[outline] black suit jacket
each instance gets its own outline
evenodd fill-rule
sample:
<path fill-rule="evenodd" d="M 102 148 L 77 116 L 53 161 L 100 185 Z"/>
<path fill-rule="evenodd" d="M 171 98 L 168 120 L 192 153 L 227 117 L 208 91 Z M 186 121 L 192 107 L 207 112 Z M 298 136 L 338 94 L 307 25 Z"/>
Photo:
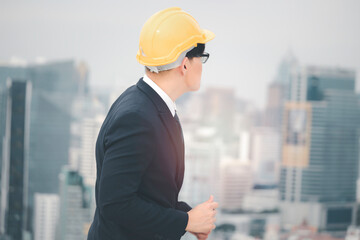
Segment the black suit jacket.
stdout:
<path fill-rule="evenodd" d="M 180 239 L 185 232 L 188 221 L 187 212 L 192 209 L 187 203 L 178 201 L 178 194 L 182 185 L 184 174 L 184 145 L 181 131 L 166 104 L 158 94 L 146 83 L 141 78 L 136 85 L 130 87 L 120 95 L 111 107 L 101 127 L 96 144 L 97 179 L 95 188 L 96 208 L 94 218 L 88 233 L 88 240 L 116 240 L 169 239 Z"/>

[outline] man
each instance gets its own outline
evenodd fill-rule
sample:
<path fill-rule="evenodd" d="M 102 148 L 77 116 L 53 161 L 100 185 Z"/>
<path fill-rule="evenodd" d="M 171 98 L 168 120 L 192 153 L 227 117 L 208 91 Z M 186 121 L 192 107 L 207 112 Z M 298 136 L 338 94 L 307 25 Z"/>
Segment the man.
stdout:
<path fill-rule="evenodd" d="M 214 38 L 214 33 L 201 29 L 195 19 L 179 8 L 169 8 L 154 14 L 145 24 L 141 32 L 139 50 L 137 56 L 138 61 L 146 67 L 146 74 L 134 85 L 128 88 L 112 105 L 100 130 L 96 144 L 97 177 L 96 184 L 96 209 L 94 218 L 88 234 L 88 240 L 118 240 L 127 239 L 131 240 L 154 239 L 180 239 L 183 234 L 188 231 L 196 235 L 198 239 L 206 239 L 208 235 L 215 227 L 215 216 L 218 203 L 213 201 L 213 196 L 203 203 L 192 208 L 186 203 L 178 200 L 178 195 L 182 185 L 184 174 L 184 145 L 181 126 L 176 111 L 175 100 L 185 92 L 199 90 L 203 64 L 210 55 L 204 53 L 205 43 Z"/>

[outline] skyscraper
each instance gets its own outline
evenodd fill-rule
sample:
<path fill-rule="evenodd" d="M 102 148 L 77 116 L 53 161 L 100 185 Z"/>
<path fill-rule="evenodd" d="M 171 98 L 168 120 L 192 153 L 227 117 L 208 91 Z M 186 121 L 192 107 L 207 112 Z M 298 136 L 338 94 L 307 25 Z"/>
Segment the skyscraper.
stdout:
<path fill-rule="evenodd" d="M 55 235 L 59 212 L 59 196 L 56 194 L 44 194 L 36 193 L 34 197 L 34 239 L 39 240 L 55 240 Z"/>
<path fill-rule="evenodd" d="M 299 67 L 299 63 L 290 50 L 284 57 L 281 62 L 278 69 L 277 74 L 274 80 L 268 85 L 267 94 L 267 99 L 264 120 L 265 127 L 266 126 L 274 128 L 280 132 L 282 124 L 282 114 L 284 106 L 284 102 L 288 99 L 290 99 L 290 95 L 293 93 L 292 89 L 295 85 L 290 83 L 295 81 L 298 77 Z"/>
<path fill-rule="evenodd" d="M 81 122 L 81 154 L 79 166 L 79 171 L 84 180 L 85 184 L 90 186 L 95 187 L 96 177 L 96 161 L 94 151 L 97 137 L 102 123 L 105 117 L 103 115 L 99 115 L 92 118 L 84 118 Z"/>
<path fill-rule="evenodd" d="M 278 168 L 280 156 L 280 144 L 279 133 L 275 129 L 266 127 L 258 127 L 252 129 L 251 134 L 251 163 L 254 173 L 254 184 L 266 186 L 267 185 L 278 185 Z"/>
<path fill-rule="evenodd" d="M 68 164 L 70 137 L 71 112 L 73 105 L 74 98 L 79 94 L 86 92 L 87 76 L 83 67 L 79 67 L 74 61 L 61 61 L 41 64 L 21 65 L 4 65 L 0 66 L 0 89 L 4 89 L 7 78 L 16 78 L 27 79 L 32 85 L 32 90 L 29 121 L 29 148 L 26 154 L 29 163 L 28 208 L 28 229 L 32 230 L 33 210 L 33 197 L 35 192 L 44 193 L 58 193 L 58 176 L 63 165 Z M 2 159 L 3 153 L 3 141 L 6 128 L 3 123 L 8 116 L 5 108 L 3 102 L 4 97 L 2 97 L 0 112 L 0 156 Z"/>
<path fill-rule="evenodd" d="M 27 81 L 8 79 L 7 81 L 6 106 L 6 110 L 5 129 L 3 141 L 3 151 L 1 180 L 0 231 L 0 235 L 5 235 L 13 239 L 22 239 L 26 229 L 26 215 L 27 193 L 28 169 L 28 158 L 27 153 L 29 149 L 29 111 L 31 92 L 31 83 Z"/>
<path fill-rule="evenodd" d="M 220 204 L 221 209 L 229 211 L 237 211 L 241 209 L 245 195 L 250 192 L 253 187 L 253 175 L 251 165 L 247 162 L 240 161 L 239 159 L 227 159 L 221 161 L 220 168 L 220 175 L 221 191 Z"/>
<path fill-rule="evenodd" d="M 92 194 L 91 195 L 92 190 L 91 187 L 84 185 L 82 176 L 76 171 L 71 170 L 66 166 L 64 166 L 60 175 L 60 211 L 56 233 L 56 240 L 73 240 L 84 239 L 87 234 L 89 225 L 90 221 L 91 223 L 92 212 L 90 209 Z"/>
<path fill-rule="evenodd" d="M 233 103 L 236 102 L 235 94 L 235 90 L 231 88 L 221 88 L 223 89 L 215 88 L 208 88 L 203 95 L 204 100 L 203 103 L 203 120 L 204 124 L 216 127 L 218 132 L 218 135 L 222 137 L 225 142 L 233 141 L 234 134 L 233 130 L 235 126 L 234 122 L 234 118 L 236 114 L 236 105 Z"/>
<path fill-rule="evenodd" d="M 267 105 L 266 105 L 264 121 L 265 126 L 272 127 L 279 131 L 281 130 L 282 118 L 281 119 L 283 109 L 283 105 L 285 97 L 285 86 L 282 82 L 274 82 L 270 83 L 267 90 Z"/>
<path fill-rule="evenodd" d="M 219 176 L 218 172 L 220 159 L 223 151 L 223 145 L 221 141 L 221 138 L 215 135 L 215 129 L 210 127 L 204 128 L 199 128 L 193 131 L 184 131 L 185 141 L 186 146 L 185 153 L 185 171 L 184 180 L 180 194 L 180 199 L 185 201 L 192 206 L 195 206 L 207 200 L 212 193 L 215 199 L 218 197 L 218 190 Z M 184 124 L 184 129 L 186 128 L 186 124 Z"/>
<path fill-rule="evenodd" d="M 291 91 L 284 110 L 282 149 L 282 162 L 280 190 L 280 196 L 282 212 L 282 227 L 300 224 L 303 220 L 322 231 L 344 231 L 354 221 L 356 192 L 356 180 L 358 175 L 360 119 L 360 108 L 358 98 L 355 92 L 355 72 L 351 70 L 309 66 L 301 69 L 299 76 L 291 81 L 290 87 Z"/>

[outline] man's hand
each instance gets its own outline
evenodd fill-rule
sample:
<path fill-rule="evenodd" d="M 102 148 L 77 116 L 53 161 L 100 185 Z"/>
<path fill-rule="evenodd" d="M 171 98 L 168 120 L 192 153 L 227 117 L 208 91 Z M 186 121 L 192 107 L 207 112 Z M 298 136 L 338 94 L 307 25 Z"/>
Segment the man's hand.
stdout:
<path fill-rule="evenodd" d="M 213 195 L 211 195 L 209 199 L 205 202 L 198 205 L 194 208 L 187 212 L 189 217 L 188 220 L 188 224 L 185 230 L 194 234 L 195 233 L 202 233 L 204 234 L 200 236 L 205 237 L 203 235 L 207 235 L 216 227 L 214 223 L 215 223 L 216 219 L 215 217 L 216 213 L 216 208 L 218 207 L 218 203 L 213 201 Z"/>
<path fill-rule="evenodd" d="M 205 240 L 209 237 L 207 236 L 212 232 L 210 231 L 207 233 L 201 233 L 189 232 L 193 234 L 197 237 L 198 240 Z"/>

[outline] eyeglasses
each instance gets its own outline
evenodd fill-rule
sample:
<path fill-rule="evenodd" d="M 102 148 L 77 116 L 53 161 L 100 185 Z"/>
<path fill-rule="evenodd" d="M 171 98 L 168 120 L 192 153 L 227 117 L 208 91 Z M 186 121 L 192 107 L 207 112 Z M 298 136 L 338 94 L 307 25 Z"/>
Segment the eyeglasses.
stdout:
<path fill-rule="evenodd" d="M 201 54 L 197 57 L 200 57 L 203 64 L 207 62 L 205 61 L 207 61 L 209 57 L 209 53 L 204 52 L 204 53 Z"/>

